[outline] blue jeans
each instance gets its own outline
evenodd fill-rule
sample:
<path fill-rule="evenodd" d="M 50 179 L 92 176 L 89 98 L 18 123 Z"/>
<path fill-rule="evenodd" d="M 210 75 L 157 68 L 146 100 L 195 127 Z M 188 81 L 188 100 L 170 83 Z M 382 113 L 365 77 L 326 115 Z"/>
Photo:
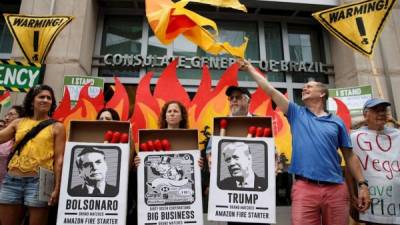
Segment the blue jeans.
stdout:
<path fill-rule="evenodd" d="M 23 177 L 17 176 L 13 176 L 6 174 L 0 189 L 0 204 L 23 204 L 30 207 L 47 207 L 47 202 L 39 201 L 39 176 L 29 176 Z"/>

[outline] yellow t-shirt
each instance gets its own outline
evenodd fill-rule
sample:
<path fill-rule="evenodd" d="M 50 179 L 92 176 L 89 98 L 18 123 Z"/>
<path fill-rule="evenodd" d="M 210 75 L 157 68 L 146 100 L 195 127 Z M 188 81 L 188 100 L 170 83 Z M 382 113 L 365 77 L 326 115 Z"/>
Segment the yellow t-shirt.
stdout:
<path fill-rule="evenodd" d="M 18 169 L 23 172 L 39 172 L 39 167 L 43 167 L 50 170 L 53 170 L 54 143 L 53 131 L 53 127 L 54 126 L 50 125 L 40 131 L 35 137 L 28 141 L 24 147 L 20 150 L 20 154 L 15 153 L 10 162 L 8 168 L 10 170 L 14 168 Z M 28 118 L 24 118 L 19 122 L 15 137 L 15 143 L 19 143 L 28 132 L 34 127 L 41 122 Z"/>

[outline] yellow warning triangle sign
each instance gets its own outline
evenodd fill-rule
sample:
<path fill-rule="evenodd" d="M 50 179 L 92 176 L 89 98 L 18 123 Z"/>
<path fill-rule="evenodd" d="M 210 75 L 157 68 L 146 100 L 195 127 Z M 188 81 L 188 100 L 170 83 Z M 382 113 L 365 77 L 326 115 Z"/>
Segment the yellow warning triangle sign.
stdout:
<path fill-rule="evenodd" d="M 365 55 L 370 56 L 372 55 L 376 43 L 383 28 L 384 23 L 386 20 L 397 0 L 365 0 L 363 1 L 344 5 L 319 12 L 313 14 L 314 17 L 329 31 L 347 45 Z"/>
<path fill-rule="evenodd" d="M 33 16 L 14 14 L 4 14 L 5 19 L 8 26 L 12 34 L 19 45 L 22 51 L 29 62 L 43 64 L 44 61 L 56 37 L 67 24 L 72 21 L 73 17 L 69 16 Z"/>

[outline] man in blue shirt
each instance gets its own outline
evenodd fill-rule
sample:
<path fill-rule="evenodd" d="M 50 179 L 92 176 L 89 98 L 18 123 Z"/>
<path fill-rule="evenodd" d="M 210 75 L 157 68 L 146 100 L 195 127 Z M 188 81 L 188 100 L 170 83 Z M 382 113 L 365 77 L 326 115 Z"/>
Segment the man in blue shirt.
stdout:
<path fill-rule="evenodd" d="M 339 156 L 337 149 L 340 148 L 349 169 L 359 185 L 358 200 L 358 209 L 362 212 L 369 208 L 370 200 L 367 183 L 362 174 L 360 163 L 353 153 L 348 133 L 342 121 L 337 117 L 325 111 L 328 92 L 326 86 L 318 82 L 312 81 L 305 84 L 302 93 L 302 100 L 305 107 L 289 102 L 287 98 L 270 84 L 247 60 L 240 60 L 241 67 L 247 70 L 258 84 L 275 103 L 286 115 L 291 126 L 292 140 L 292 162 L 289 172 L 295 175 L 296 181 L 292 189 L 292 225 L 306 225 L 334 224 L 341 225 L 348 224 L 349 212 L 349 195 L 347 187 L 343 179 Z"/>

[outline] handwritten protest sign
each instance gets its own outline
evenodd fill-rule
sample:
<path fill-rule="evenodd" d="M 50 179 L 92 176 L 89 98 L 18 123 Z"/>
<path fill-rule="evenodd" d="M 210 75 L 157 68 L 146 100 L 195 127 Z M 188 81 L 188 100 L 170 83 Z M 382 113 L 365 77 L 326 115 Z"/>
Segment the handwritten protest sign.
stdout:
<path fill-rule="evenodd" d="M 368 211 L 360 215 L 361 220 L 384 224 L 400 224 L 400 138 L 400 131 L 395 129 L 385 129 L 385 133 L 378 133 L 372 130 L 369 130 L 364 127 L 352 133 L 353 148 L 359 159 L 362 167 L 364 176 L 369 182 L 369 190 L 371 198 L 371 205 Z"/>

